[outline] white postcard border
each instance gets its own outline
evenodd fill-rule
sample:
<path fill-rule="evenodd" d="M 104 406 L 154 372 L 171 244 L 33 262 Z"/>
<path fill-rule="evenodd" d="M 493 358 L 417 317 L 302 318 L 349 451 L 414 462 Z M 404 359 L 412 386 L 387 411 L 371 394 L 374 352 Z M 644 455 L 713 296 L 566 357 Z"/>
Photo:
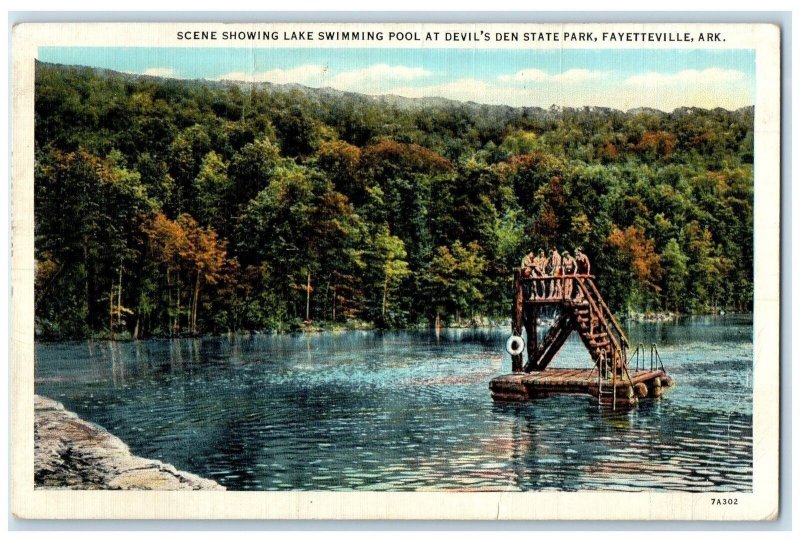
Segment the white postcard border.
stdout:
<path fill-rule="evenodd" d="M 147 23 L 80 23 L 74 24 L 26 24 L 15 27 L 13 36 L 12 243 L 12 286 L 11 373 L 12 403 L 12 511 L 21 518 L 280 519 L 419 519 L 748 520 L 775 519 L 778 508 L 778 491 L 780 275 L 779 269 L 780 221 L 780 32 L 774 25 L 675 23 L 668 24 L 600 23 L 533 24 L 459 23 L 454 25 L 406 23 L 355 23 L 358 27 L 404 28 L 423 32 L 447 27 L 490 28 L 494 31 L 536 27 L 561 32 L 573 27 L 623 28 L 627 31 L 723 31 L 729 38 L 725 44 L 708 43 L 706 47 L 752 49 L 756 50 L 755 183 L 755 254 L 753 420 L 753 493 L 615 492 L 498 492 L 471 494 L 432 492 L 201 492 L 33 490 L 33 482 L 33 246 L 33 107 L 34 61 L 39 46 L 191 46 L 322 47 L 321 42 L 217 43 L 179 43 L 175 36 L 178 29 L 262 28 L 265 24 Z M 345 42 L 325 45 L 340 47 L 441 47 L 522 48 L 522 43 L 493 43 L 445 44 Z M 345 28 L 345 23 L 270 23 L 271 28 Z M 595 44 L 591 47 L 656 49 L 658 44 Z M 710 498 L 736 497 L 740 503 L 735 507 L 711 506 Z M 586 48 L 587 44 L 561 42 L 559 48 Z M 677 44 L 678 48 L 699 46 L 695 44 Z"/>

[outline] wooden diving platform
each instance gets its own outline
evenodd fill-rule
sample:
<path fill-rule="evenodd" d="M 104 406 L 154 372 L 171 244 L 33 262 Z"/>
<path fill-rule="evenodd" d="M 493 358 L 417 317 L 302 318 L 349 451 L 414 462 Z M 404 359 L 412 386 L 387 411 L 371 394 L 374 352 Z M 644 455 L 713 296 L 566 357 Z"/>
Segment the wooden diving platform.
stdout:
<path fill-rule="evenodd" d="M 601 405 L 608 405 L 615 409 L 635 406 L 639 398 L 660 396 L 665 388 L 672 386 L 673 382 L 664 369 L 654 343 L 650 349 L 650 370 L 638 370 L 638 363 L 645 354 L 645 346 L 640 344 L 634 353 L 637 361 L 636 370 L 629 370 L 628 359 L 629 341 L 623 328 L 603 299 L 592 275 L 584 274 L 561 275 L 554 277 L 525 277 L 519 270 L 515 272 L 511 330 L 512 334 L 507 345 L 512 361 L 512 373 L 494 378 L 490 384 L 492 399 L 499 401 L 523 401 L 546 395 L 561 393 L 583 393 L 596 397 Z M 577 333 L 589 354 L 592 368 L 571 368 L 549 369 L 548 367 L 573 332 Z M 558 314 L 540 342 L 537 328 L 540 310 L 546 306 L 554 307 Z M 523 360 L 523 351 L 527 351 L 527 360 Z"/>

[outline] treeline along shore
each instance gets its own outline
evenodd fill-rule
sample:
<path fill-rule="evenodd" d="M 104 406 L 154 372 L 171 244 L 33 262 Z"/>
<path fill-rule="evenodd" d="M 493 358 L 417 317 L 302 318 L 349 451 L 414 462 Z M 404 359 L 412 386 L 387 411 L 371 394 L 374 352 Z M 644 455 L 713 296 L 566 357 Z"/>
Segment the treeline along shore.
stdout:
<path fill-rule="evenodd" d="M 607 300 L 614 311 L 704 313 L 721 310 L 749 311 L 753 295 L 753 108 L 736 110 L 683 108 L 672 111 L 512 107 L 385 96 L 377 97 L 295 86 L 174 80 L 39 63 L 36 70 L 35 137 L 36 332 L 42 338 L 169 336 L 247 330 L 290 330 L 306 323 L 397 327 L 509 315 L 512 271 L 531 249 L 584 250 Z"/>

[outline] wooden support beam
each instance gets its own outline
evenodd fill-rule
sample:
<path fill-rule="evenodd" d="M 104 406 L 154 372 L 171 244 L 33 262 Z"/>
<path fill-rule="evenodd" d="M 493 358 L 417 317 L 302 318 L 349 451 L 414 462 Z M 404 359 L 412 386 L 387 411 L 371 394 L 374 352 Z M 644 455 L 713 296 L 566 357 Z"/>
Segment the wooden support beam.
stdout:
<path fill-rule="evenodd" d="M 538 348 L 538 344 L 536 328 L 538 315 L 538 307 L 527 305 L 523 313 L 523 322 L 526 333 L 526 341 L 528 358 L 527 360 L 526 369 L 535 364 L 535 355 Z"/>
<path fill-rule="evenodd" d="M 532 360 L 525 367 L 525 372 L 536 371 L 543 371 L 556 355 L 572 331 L 569 315 L 567 313 L 563 313 L 549 330 L 542 343 L 538 345 Z"/>
<path fill-rule="evenodd" d="M 512 335 L 521 336 L 523 315 L 523 285 L 521 280 L 520 271 L 516 270 L 514 274 L 514 299 L 512 311 Z M 523 361 L 522 354 L 512 355 L 512 373 L 523 372 Z"/>
<path fill-rule="evenodd" d="M 568 314 L 564 313 L 555 323 L 552 334 L 548 334 L 548 338 L 542 343 L 542 346 L 537 353 L 536 366 L 535 370 L 544 371 L 552 361 L 560 350 L 573 330 L 571 324 L 571 320 Z"/>

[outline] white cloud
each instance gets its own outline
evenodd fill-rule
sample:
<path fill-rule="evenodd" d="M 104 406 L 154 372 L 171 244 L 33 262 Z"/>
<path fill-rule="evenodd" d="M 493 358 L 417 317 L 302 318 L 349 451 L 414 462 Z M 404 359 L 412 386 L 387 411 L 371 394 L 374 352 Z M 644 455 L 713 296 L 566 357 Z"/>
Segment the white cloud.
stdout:
<path fill-rule="evenodd" d="M 640 86 L 660 86 L 704 84 L 704 85 L 735 82 L 744 80 L 746 76 L 743 72 L 735 70 L 716 68 L 709 68 L 702 71 L 691 69 L 673 73 L 667 73 L 651 72 L 632 76 L 625 80 L 625 84 Z"/>
<path fill-rule="evenodd" d="M 752 86 L 746 74 L 737 70 L 718 68 L 709 68 L 702 70 L 690 69 L 672 73 L 650 72 L 632 76 L 624 80 L 619 88 L 619 92 L 616 98 L 623 108 L 647 106 L 669 111 L 675 108 L 685 106 L 708 108 L 723 107 L 731 110 L 754 104 Z"/>
<path fill-rule="evenodd" d="M 432 75 L 429 71 L 424 69 L 404 66 L 392 66 L 385 64 L 378 64 L 360 69 L 331 74 L 326 66 L 314 64 L 309 64 L 287 69 L 274 69 L 262 72 L 250 73 L 241 71 L 229 72 L 214 79 L 223 80 L 254 82 L 269 82 L 278 84 L 295 83 L 313 87 L 321 87 L 328 86 L 341 90 L 347 90 L 366 93 L 376 93 L 384 92 L 388 85 L 395 85 L 399 82 L 410 81 Z"/>
<path fill-rule="evenodd" d="M 585 69 L 573 69 L 557 74 L 549 74 L 539 69 L 526 69 L 491 80 L 468 78 L 434 84 L 425 84 L 425 79 L 433 75 L 429 70 L 399 65 L 377 64 L 363 68 L 331 74 L 325 65 L 309 64 L 288 69 L 274 69 L 257 73 L 231 72 L 215 78 L 250 82 L 297 83 L 312 87 L 326 87 L 372 95 L 391 94 L 414 98 L 436 97 L 490 104 L 548 107 L 553 104 L 570 107 L 594 106 L 609 107 L 625 110 L 640 107 L 650 107 L 667 111 L 684 106 L 709 108 L 720 107 L 734 109 L 753 104 L 752 87 L 746 75 L 740 71 L 715 68 L 700 70 L 685 70 L 674 73 L 646 73 L 623 79 L 612 77 L 612 73 Z"/>
<path fill-rule="evenodd" d="M 584 69 L 571 69 L 561 73 L 555 74 L 549 74 L 542 70 L 534 68 L 519 70 L 514 74 L 498 76 L 498 80 L 502 82 L 517 83 L 581 83 L 598 79 L 607 76 L 607 72 L 595 71 Z"/>
<path fill-rule="evenodd" d="M 647 107 L 668 111 L 684 106 L 708 108 L 723 107 L 731 110 L 753 104 L 752 92 L 745 81 L 724 82 L 711 85 L 655 85 L 651 88 L 638 86 L 609 78 L 598 81 L 595 85 L 535 85 L 523 86 L 511 85 L 500 82 L 494 83 L 473 79 L 464 79 L 437 85 L 421 86 L 400 86 L 389 89 L 386 93 L 409 97 L 441 97 L 462 101 L 473 101 L 478 103 L 541 107 L 546 108 L 553 104 L 568 107 L 581 107 L 585 106 L 608 107 L 624 110 L 642 107 Z"/>
<path fill-rule="evenodd" d="M 151 76 L 164 77 L 176 77 L 177 75 L 173 68 L 165 67 L 152 67 L 154 68 L 149 68 L 144 71 L 143 75 Z"/>
<path fill-rule="evenodd" d="M 250 72 L 236 71 L 227 73 L 214 78 L 216 80 L 222 80 L 252 82 L 268 82 L 280 84 L 293 83 L 297 83 L 309 86 L 321 86 L 323 80 L 327 71 L 326 66 L 309 64 L 287 69 L 274 69 L 262 72 Z"/>
<path fill-rule="evenodd" d="M 484 103 L 498 103 L 493 100 L 500 88 L 481 80 L 473 79 L 462 79 L 436 85 L 418 86 L 408 86 L 394 87 L 387 90 L 386 94 L 391 94 L 413 98 L 441 97 L 464 101 L 474 101 Z"/>
<path fill-rule="evenodd" d="M 401 81 L 409 81 L 430 76 L 431 72 L 422 68 L 409 67 L 405 66 L 392 66 L 385 64 L 376 64 L 366 68 L 343 72 L 339 73 L 332 77 L 328 83 L 331 86 L 336 88 L 357 90 L 359 85 L 380 85 L 390 81 L 394 82 Z"/>

